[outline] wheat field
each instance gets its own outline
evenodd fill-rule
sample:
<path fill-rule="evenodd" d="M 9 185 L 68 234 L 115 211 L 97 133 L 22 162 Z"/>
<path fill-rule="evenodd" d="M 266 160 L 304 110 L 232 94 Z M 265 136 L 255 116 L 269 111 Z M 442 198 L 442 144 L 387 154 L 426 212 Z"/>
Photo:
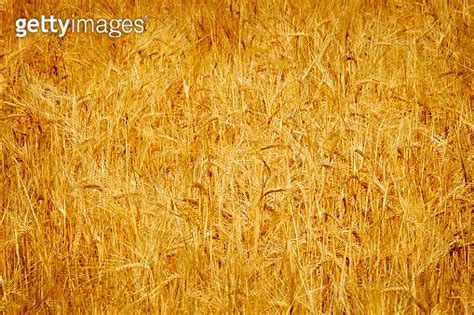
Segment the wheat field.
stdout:
<path fill-rule="evenodd" d="M 467 1 L 377 1 L 165 0 L 161 1 L 25 0 L 1 2 L 0 178 L 1 240 L 0 275 L 1 313 L 134 313 L 357 314 L 472 314 L 474 300 L 472 254 L 474 247 L 472 219 L 474 205 L 473 28 L 474 5 Z M 146 18 L 146 32 L 111 38 L 103 34 L 29 34 L 23 38 L 15 37 L 15 20 L 21 17 L 32 18 L 44 15 L 62 17 Z"/>

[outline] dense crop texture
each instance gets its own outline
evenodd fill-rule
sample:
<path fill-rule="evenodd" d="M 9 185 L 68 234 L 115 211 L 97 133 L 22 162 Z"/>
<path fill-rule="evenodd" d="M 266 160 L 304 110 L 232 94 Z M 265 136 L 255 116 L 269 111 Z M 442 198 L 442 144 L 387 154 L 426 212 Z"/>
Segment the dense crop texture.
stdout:
<path fill-rule="evenodd" d="M 184 1 L 26 0 L 5 2 L 0 6 L 1 24 L 0 182 L 1 254 L 0 312 L 61 313 L 72 311 L 120 313 L 234 313 L 419 314 L 428 313 L 473 314 L 472 272 L 474 187 L 473 54 L 474 7 L 470 1 L 250 1 Z M 63 39 L 51 34 L 30 34 L 20 39 L 15 36 L 16 18 L 38 18 L 41 14 L 59 17 L 145 18 L 146 32 L 114 39 L 99 34 L 68 34 Z"/>

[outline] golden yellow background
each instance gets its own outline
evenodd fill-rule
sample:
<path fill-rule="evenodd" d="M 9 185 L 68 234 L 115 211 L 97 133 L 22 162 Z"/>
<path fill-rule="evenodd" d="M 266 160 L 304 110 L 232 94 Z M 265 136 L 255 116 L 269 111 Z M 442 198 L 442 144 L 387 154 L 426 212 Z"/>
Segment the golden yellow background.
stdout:
<path fill-rule="evenodd" d="M 473 5 L 468 1 L 172 1 L 65 1 L 5 1 L 1 5 L 0 201 L 1 217 L 1 311 L 7 313 L 63 313 L 67 311 L 93 313 L 325 313 L 329 314 L 472 313 L 472 290 L 473 128 Z M 114 39 L 98 34 L 68 34 L 62 39 L 53 34 L 30 34 L 20 39 L 15 36 L 15 20 L 21 17 L 36 18 L 43 14 L 64 18 L 147 18 L 145 32 Z"/>

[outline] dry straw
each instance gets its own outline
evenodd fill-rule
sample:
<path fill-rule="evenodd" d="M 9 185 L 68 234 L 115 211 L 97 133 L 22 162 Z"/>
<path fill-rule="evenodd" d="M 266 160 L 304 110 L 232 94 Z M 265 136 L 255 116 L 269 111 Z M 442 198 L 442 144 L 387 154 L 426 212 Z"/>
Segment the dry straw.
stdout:
<path fill-rule="evenodd" d="M 472 313 L 472 296 L 473 123 L 473 6 L 467 1 L 175 1 L 8 1 L 0 6 L 2 25 L 0 129 L 1 166 L 0 203 L 1 214 L 0 313 L 62 313 L 70 311 L 91 313 L 314 313 L 319 314 Z M 139 19 L 147 15 L 146 32 L 113 39 L 101 34 L 68 34 L 62 39 L 50 34 L 31 34 L 20 39 L 15 36 L 14 19 L 43 15 Z"/>

